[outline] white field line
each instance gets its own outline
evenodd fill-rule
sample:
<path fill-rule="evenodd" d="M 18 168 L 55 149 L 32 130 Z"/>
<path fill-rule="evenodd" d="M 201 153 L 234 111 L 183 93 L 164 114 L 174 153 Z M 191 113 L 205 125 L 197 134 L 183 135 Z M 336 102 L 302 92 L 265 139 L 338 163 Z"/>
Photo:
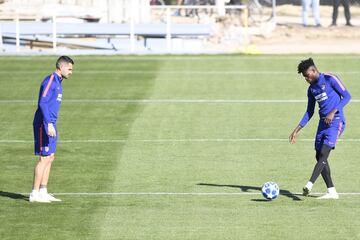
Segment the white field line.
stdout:
<path fill-rule="evenodd" d="M 58 143 L 186 143 L 191 142 L 196 143 L 196 142 L 200 143 L 215 142 L 287 142 L 290 140 L 286 138 L 246 138 L 240 139 L 241 138 L 237 139 L 132 139 L 128 140 L 124 139 L 102 139 L 66 140 L 59 140 Z M 21 140 L 1 139 L 0 143 L 33 143 L 33 140 Z M 360 142 L 360 139 L 340 139 L 337 141 L 344 142 Z M 313 142 L 315 139 L 298 139 L 297 142 Z"/>
<path fill-rule="evenodd" d="M 159 71 L 151 70 L 82 70 L 75 73 L 80 75 L 83 74 L 137 74 L 141 75 L 148 74 L 175 74 L 180 76 L 183 75 L 193 74 L 200 75 L 209 75 L 213 74 L 226 75 L 269 75 L 290 75 L 299 76 L 295 71 L 256 71 L 234 70 L 195 70 L 180 69 L 176 70 L 163 70 Z M 44 71 L 36 70 L 31 70 L 27 71 L 21 70 L 15 71 L 1 70 L 0 74 L 35 74 L 44 73 Z M 339 75 L 346 74 L 355 75 L 360 74 L 360 71 L 340 71 L 335 73 Z"/>
<path fill-rule="evenodd" d="M 261 195 L 261 192 L 66 192 L 63 193 L 54 193 L 54 195 L 63 196 L 97 196 L 101 197 L 116 196 L 244 196 Z M 360 196 L 360 192 L 351 192 L 345 193 L 339 193 L 339 195 L 348 196 Z M 281 195 L 291 196 L 292 195 L 302 195 L 302 193 L 281 193 Z M 313 193 L 310 195 L 321 195 L 325 193 Z M 29 195 L 29 193 L 17 193 L 24 195 Z"/>
<path fill-rule="evenodd" d="M 304 58 L 296 55 L 275 55 L 257 56 L 235 55 L 231 55 L 207 54 L 198 56 L 190 55 L 180 56 L 182 55 L 172 56 L 168 56 L 154 55 L 146 56 L 142 55 L 134 56 L 91 56 L 91 60 L 106 60 L 106 62 L 123 60 L 128 61 L 132 61 L 136 62 L 141 61 L 160 61 L 164 60 L 169 61 L 213 61 L 217 62 L 223 60 L 227 60 L 232 61 L 236 59 L 243 60 L 253 60 L 257 61 L 259 60 L 274 61 L 274 59 L 283 60 L 293 60 L 297 62 Z M 360 55 L 356 54 L 350 55 L 325 55 L 317 55 L 315 59 L 324 59 L 329 61 L 333 59 L 360 59 Z M 9 58 L 18 61 L 34 61 L 34 59 L 45 60 L 47 59 L 52 60 L 56 59 L 52 56 L 30 57 L 17 57 L 9 56 L 11 57 L 0 58 L 0 61 L 9 61 Z M 83 60 L 81 55 L 78 59 Z"/>
<path fill-rule="evenodd" d="M 67 100 L 63 100 L 64 103 L 107 103 L 130 104 L 228 104 L 235 103 L 233 104 L 241 103 L 239 104 L 273 103 L 280 103 L 278 104 L 287 103 L 306 103 L 308 100 L 299 100 L 295 99 L 289 100 L 274 99 L 256 100 L 245 100 L 240 99 L 236 100 L 226 99 L 69 99 Z M 38 102 L 35 100 L 13 99 L 9 100 L 0 100 L 0 104 L 35 104 Z M 360 99 L 352 99 L 350 103 L 360 103 Z"/>

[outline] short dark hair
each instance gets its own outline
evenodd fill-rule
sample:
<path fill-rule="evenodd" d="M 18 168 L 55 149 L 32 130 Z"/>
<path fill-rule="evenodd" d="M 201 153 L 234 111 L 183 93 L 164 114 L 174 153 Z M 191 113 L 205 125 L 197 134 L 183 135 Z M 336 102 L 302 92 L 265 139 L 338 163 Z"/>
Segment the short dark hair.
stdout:
<path fill-rule="evenodd" d="M 308 71 L 308 68 L 312 66 L 316 67 L 314 62 L 312 58 L 308 58 L 310 59 L 303 60 L 299 63 L 298 68 L 298 73 L 304 73 L 307 69 Z"/>
<path fill-rule="evenodd" d="M 72 63 L 70 64 L 74 65 L 74 62 L 70 57 L 66 56 L 61 56 L 61 58 L 60 56 L 56 62 L 56 68 L 59 69 L 62 62 L 63 63 Z"/>

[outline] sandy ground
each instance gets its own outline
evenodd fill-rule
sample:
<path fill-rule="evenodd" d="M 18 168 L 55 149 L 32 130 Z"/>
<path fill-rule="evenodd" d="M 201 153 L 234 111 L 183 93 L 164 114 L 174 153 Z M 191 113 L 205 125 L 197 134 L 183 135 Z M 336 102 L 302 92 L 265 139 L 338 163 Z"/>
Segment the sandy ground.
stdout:
<path fill-rule="evenodd" d="M 328 6 L 322 7 L 321 11 L 322 15 L 321 17 L 322 27 L 315 27 L 314 20 L 310 14 L 309 22 L 313 26 L 304 27 L 302 26 L 301 11 L 300 7 L 291 6 L 291 13 L 299 13 L 296 15 L 284 14 L 285 12 L 289 13 L 287 8 L 278 8 L 278 15 L 276 18 L 276 27 L 272 32 L 265 36 L 256 36 L 251 38 L 251 43 L 255 45 L 258 50 L 262 53 L 268 54 L 287 53 L 329 53 L 360 54 L 360 7 L 355 7 L 351 9 L 352 17 L 351 21 L 354 27 L 345 26 L 345 19 L 341 7 L 339 13 L 338 22 L 336 27 L 330 27 L 332 8 Z M 297 12 L 293 10 L 297 8 Z"/>

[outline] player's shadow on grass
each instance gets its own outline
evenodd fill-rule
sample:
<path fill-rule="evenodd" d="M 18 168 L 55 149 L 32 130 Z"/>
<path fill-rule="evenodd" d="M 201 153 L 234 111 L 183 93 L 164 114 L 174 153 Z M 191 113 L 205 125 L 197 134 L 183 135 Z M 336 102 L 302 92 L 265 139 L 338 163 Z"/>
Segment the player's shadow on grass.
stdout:
<path fill-rule="evenodd" d="M 0 191 L 0 197 L 5 197 L 13 199 L 20 200 L 28 201 L 28 197 L 24 195 L 17 193 L 6 192 Z"/>
<path fill-rule="evenodd" d="M 205 186 L 218 187 L 235 188 L 239 189 L 243 192 L 249 192 L 249 190 L 253 190 L 258 191 L 261 193 L 261 187 L 252 186 L 236 185 L 223 185 L 217 184 L 203 183 L 199 183 L 196 185 Z M 302 200 L 298 197 L 299 195 L 300 194 L 295 194 L 290 192 L 290 191 L 283 189 L 281 190 L 280 191 L 280 195 L 290 198 L 295 201 L 300 201 Z M 252 201 L 258 201 L 260 202 L 265 201 L 269 201 L 265 199 L 252 199 Z"/>

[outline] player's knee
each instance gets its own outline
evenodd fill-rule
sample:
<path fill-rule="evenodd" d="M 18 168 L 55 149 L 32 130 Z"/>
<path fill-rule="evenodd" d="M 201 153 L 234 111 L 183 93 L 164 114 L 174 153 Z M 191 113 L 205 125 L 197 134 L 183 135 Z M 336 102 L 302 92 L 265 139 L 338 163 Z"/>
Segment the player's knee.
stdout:
<path fill-rule="evenodd" d="M 333 149 L 329 146 L 324 144 L 322 147 L 320 152 L 319 153 L 318 162 L 322 162 L 325 166 L 327 163 L 327 162 L 330 152 Z"/>
<path fill-rule="evenodd" d="M 40 158 L 40 162 L 45 163 L 43 164 L 47 164 L 51 162 L 51 156 L 41 156 Z"/>

